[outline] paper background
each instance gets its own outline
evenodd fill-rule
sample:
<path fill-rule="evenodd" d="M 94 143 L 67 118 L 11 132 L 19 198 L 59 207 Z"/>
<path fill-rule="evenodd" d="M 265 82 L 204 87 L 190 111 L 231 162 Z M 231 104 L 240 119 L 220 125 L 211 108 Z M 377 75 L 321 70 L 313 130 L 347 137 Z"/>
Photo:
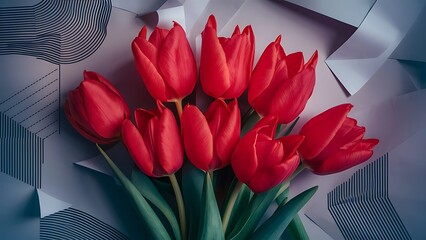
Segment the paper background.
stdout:
<path fill-rule="evenodd" d="M 129 201 L 94 146 L 77 134 L 68 123 L 63 114 L 63 104 L 69 91 L 76 87 L 82 79 L 83 69 L 97 71 L 113 82 L 124 95 L 131 108 L 153 106 L 153 101 L 146 92 L 135 68 L 130 47 L 131 42 L 143 25 L 170 26 L 172 19 L 180 21 L 185 28 L 192 47 L 199 58 L 200 34 L 209 15 L 216 14 L 220 36 L 229 36 L 237 23 L 241 28 L 251 23 L 256 37 L 256 61 L 266 46 L 280 34 L 286 52 L 303 51 L 306 60 L 315 50 L 319 51 L 316 88 L 295 130 L 311 117 L 336 104 L 351 101 L 355 106 L 350 115 L 359 118 L 359 123 L 366 126 L 368 136 L 380 137 L 381 142 L 370 162 L 389 152 L 389 198 L 412 239 L 424 239 L 425 231 L 415 223 L 424 221 L 424 214 L 418 214 L 412 219 L 406 217 L 424 203 L 425 195 L 412 186 L 423 181 L 418 170 L 426 170 L 421 162 L 424 157 L 424 116 L 425 56 L 422 26 L 425 18 L 424 2 L 420 1 L 368 1 L 349 1 L 345 7 L 335 1 L 327 2 L 255 0 L 176 1 L 120 1 L 98 0 L 84 7 L 83 0 L 74 0 L 82 5 L 59 4 L 68 1 L 36 0 L 14 1 L 0 1 L 0 76 L 2 87 L 0 94 L 1 131 L 0 172 L 0 235 L 2 239 L 48 239 L 49 234 L 80 237 L 78 229 L 85 229 L 88 238 L 100 238 L 103 232 L 118 239 L 137 239 L 144 234 Z M 291 191 L 293 195 L 318 183 L 320 190 L 300 215 L 312 239 L 344 239 L 324 204 L 328 192 L 348 180 L 357 169 L 363 169 L 369 162 L 357 168 L 336 175 L 320 177 L 304 171 L 292 184 Z M 59 48 L 70 26 L 83 26 L 84 21 L 93 23 L 94 35 L 89 39 L 78 39 L 90 47 L 85 56 Z M 42 18 L 53 18 L 65 7 L 81 14 L 78 20 L 64 17 L 60 20 L 44 21 L 51 25 L 43 25 L 36 20 L 26 21 L 23 14 L 29 14 L 30 19 L 41 19 L 31 6 L 50 3 L 54 10 Z M 119 144 L 108 151 L 123 169 L 128 173 L 131 167 L 129 155 L 122 158 L 123 146 Z M 42 37 L 50 39 L 49 49 L 57 49 L 47 58 L 40 49 Z M 64 216 L 70 227 L 68 232 L 51 224 L 63 221 Z M 94 226 L 89 230 L 80 224 L 84 218 Z M 80 46 L 73 41 L 65 42 L 78 50 Z M 399 181 L 407 175 L 413 178 Z M 95 13 L 92 19 L 86 12 Z M 58 23 L 62 28 L 54 28 Z M 368 68 L 363 67 L 367 61 Z"/>

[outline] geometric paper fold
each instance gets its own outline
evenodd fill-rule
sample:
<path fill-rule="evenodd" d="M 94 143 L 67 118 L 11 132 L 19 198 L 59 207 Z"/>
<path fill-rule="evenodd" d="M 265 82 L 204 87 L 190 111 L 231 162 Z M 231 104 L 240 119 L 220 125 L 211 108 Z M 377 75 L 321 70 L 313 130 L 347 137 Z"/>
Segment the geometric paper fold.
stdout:
<path fill-rule="evenodd" d="M 313 1 L 307 0 L 284 0 L 294 4 L 298 5 L 302 7 L 319 13 L 347 24 L 357 27 L 361 24 L 368 12 L 377 0 L 348 0 L 344 1 L 338 0 L 317 0 Z"/>
<path fill-rule="evenodd" d="M 356 32 L 337 50 L 327 58 L 326 63 L 330 69 L 351 95 L 357 92 L 374 74 L 384 63 L 390 56 L 419 17 L 423 8 L 425 5 L 425 1 L 421 0 L 404 1 L 394 0 L 388 0 L 384 1 L 377 1 L 373 6 Z"/>
<path fill-rule="evenodd" d="M 47 216 L 71 207 L 71 204 L 70 204 L 58 199 L 51 196 L 39 189 L 37 189 L 40 211 L 40 218 L 43 218 Z"/>

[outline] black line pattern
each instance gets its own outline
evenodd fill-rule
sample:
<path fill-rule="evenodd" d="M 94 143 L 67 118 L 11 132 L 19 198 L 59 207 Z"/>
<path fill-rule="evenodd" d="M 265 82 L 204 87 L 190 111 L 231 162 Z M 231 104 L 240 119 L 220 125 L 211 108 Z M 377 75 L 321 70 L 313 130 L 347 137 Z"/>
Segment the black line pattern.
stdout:
<path fill-rule="evenodd" d="M 60 240 L 89 239 L 103 239 L 126 240 L 129 238 L 111 226 L 88 214 L 82 211 L 73 208 L 69 208 L 45 217 L 40 220 L 40 239 L 53 240 L 55 239 Z"/>
<path fill-rule="evenodd" d="M 411 238 L 388 196 L 388 153 L 368 165 L 364 168 L 359 170 L 347 181 L 338 186 L 332 191 L 327 196 L 328 209 L 345 239 L 411 239 Z"/>
<path fill-rule="evenodd" d="M 39 137 L 8 117 L 0 113 L 0 171 L 18 179 L 30 185 L 40 188 L 41 186 L 41 168 L 44 157 L 44 143 L 43 139 Z"/>
<path fill-rule="evenodd" d="M 44 0 L 33 6 L 0 8 L 0 55 L 5 55 L 14 54 L 31 56 L 56 64 L 69 64 L 78 62 L 86 58 L 95 52 L 100 46 L 106 37 L 107 31 L 107 25 L 110 17 L 112 6 L 111 0 Z"/>
<path fill-rule="evenodd" d="M 58 88 L 59 84 L 59 75 L 57 67 L 35 81 L 9 97 L 0 101 L 0 171 L 18 179 L 28 184 L 37 188 L 41 188 L 41 171 L 44 160 L 44 140 L 51 136 L 59 132 L 59 110 L 58 108 L 59 94 Z"/>

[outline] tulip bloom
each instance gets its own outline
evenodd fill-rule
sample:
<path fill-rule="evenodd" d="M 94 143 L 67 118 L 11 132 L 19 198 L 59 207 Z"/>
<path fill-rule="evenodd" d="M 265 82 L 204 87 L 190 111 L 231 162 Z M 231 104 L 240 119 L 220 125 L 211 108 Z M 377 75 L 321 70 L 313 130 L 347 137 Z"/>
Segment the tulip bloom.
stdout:
<path fill-rule="evenodd" d="M 196 167 L 205 171 L 213 170 L 222 168 L 229 164 L 232 152 L 239 139 L 241 122 L 237 100 L 235 99 L 227 105 L 223 100 L 216 99 L 209 107 L 204 116 L 199 109 L 195 106 L 188 105 L 184 108 L 181 119 L 182 132 L 184 141 L 184 145 L 188 158 Z"/>
<path fill-rule="evenodd" d="M 197 69 L 195 59 L 183 29 L 176 21 L 173 28 L 169 31 L 164 29 L 156 28 L 152 33 L 148 40 L 146 40 L 147 30 L 144 25 L 139 34 L 132 43 L 132 49 L 137 69 L 147 89 L 151 96 L 163 102 L 174 102 L 179 100 L 190 94 L 194 89 L 197 79 Z"/>
<path fill-rule="evenodd" d="M 82 135 L 90 141 L 100 144 L 108 144 L 119 140 L 120 136 L 121 125 L 125 119 L 129 118 L 129 109 L 123 97 L 114 86 L 98 73 L 88 71 L 84 71 L 84 79 L 77 88 L 70 92 L 65 102 L 64 106 L 65 114 L 71 125 Z"/>
<path fill-rule="evenodd" d="M 363 139 L 365 128 L 358 126 L 356 120 L 347 116 L 352 107 L 352 104 L 342 104 L 329 109 L 309 120 L 301 129 L 300 134 L 305 135 L 305 140 L 300 147 L 299 151 L 303 159 L 304 164 L 308 166 L 314 173 L 322 175 L 335 173 L 345 170 L 361 163 L 369 159 L 373 153 L 373 147 L 378 144 L 379 139 Z"/>
<path fill-rule="evenodd" d="M 308 62 L 304 64 L 303 54 L 298 52 L 286 55 L 280 43 L 281 37 L 279 35 L 275 42 L 269 44 L 262 54 L 252 74 L 248 91 L 248 99 L 251 106 L 261 115 L 277 115 L 280 123 L 289 123 L 295 119 L 303 110 L 314 89 L 315 81 L 315 69 L 317 62 L 318 55 L 316 50 Z"/>
<path fill-rule="evenodd" d="M 158 111 L 149 111 L 142 109 L 136 109 L 134 113 L 137 127 L 129 120 L 125 121 L 122 126 L 122 135 L 123 141 L 138 168 L 147 175 L 153 177 L 160 177 L 170 175 L 180 169 L 183 163 L 183 147 L 179 129 L 173 114 L 168 108 L 164 107 L 161 102 L 157 101 Z"/>
<path fill-rule="evenodd" d="M 257 193 L 263 192 L 272 188 L 290 177 L 297 167 L 300 161 L 296 150 L 305 137 L 298 135 L 285 136 L 279 139 L 274 139 L 274 136 L 278 122 L 276 116 L 266 116 L 255 125 L 253 129 L 248 132 L 240 141 L 234 150 L 231 162 L 232 167 L 236 176 L 241 182 L 246 183 L 251 190 Z"/>
<path fill-rule="evenodd" d="M 200 80 L 203 91 L 208 95 L 215 98 L 222 98 L 226 99 L 237 98 L 243 93 L 248 86 L 250 77 L 252 71 L 254 54 L 254 35 L 251 26 L 246 26 L 241 34 L 237 25 L 231 38 L 217 37 L 217 33 L 216 20 L 212 14 L 209 18 L 202 35 L 201 57 L 200 64 Z"/>

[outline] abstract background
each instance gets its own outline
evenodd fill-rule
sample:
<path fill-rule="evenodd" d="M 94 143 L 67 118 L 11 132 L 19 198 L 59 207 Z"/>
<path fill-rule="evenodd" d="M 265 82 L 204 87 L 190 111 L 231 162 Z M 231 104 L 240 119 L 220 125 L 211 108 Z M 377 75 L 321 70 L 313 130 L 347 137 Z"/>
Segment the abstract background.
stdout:
<path fill-rule="evenodd" d="M 255 62 L 264 48 L 280 34 L 283 38 L 282 43 L 287 52 L 301 51 L 308 57 L 318 48 L 317 85 L 295 130 L 314 115 L 336 104 L 351 102 L 356 106 L 350 114 L 367 128 L 367 135 L 381 138 L 375 154 L 370 161 L 356 168 L 330 176 L 317 176 L 305 171 L 292 184 L 290 194 L 294 195 L 313 185 L 319 185 L 319 191 L 300 213 L 311 239 L 372 239 L 384 236 L 388 239 L 425 239 L 426 233 L 421 224 L 425 219 L 426 195 L 420 191 L 425 169 L 426 108 L 422 104 L 426 99 L 426 57 L 425 36 L 422 30 L 426 17 L 425 3 L 421 0 L 349 0 L 345 1 L 331 0 L 308 1 L 304 0 L 160 0 L 95 0 L 27 0 L 17 1 L 0 1 L 0 80 L 3 86 L 0 95 L 0 239 L 140 239 L 145 232 L 129 200 L 93 144 L 85 140 L 72 129 L 63 115 L 63 104 L 69 91 L 79 85 L 84 70 L 97 71 L 115 84 L 125 97 L 131 108 L 153 106 L 154 102 L 147 93 L 136 71 L 130 47 L 131 42 L 143 25 L 169 27 L 174 19 L 184 26 L 198 61 L 200 45 L 200 34 L 209 15 L 213 12 L 218 20 L 219 35 L 230 36 L 235 25 L 252 25 L 256 38 Z M 132 162 L 121 144 L 106 150 L 127 174 L 132 169 Z"/>

